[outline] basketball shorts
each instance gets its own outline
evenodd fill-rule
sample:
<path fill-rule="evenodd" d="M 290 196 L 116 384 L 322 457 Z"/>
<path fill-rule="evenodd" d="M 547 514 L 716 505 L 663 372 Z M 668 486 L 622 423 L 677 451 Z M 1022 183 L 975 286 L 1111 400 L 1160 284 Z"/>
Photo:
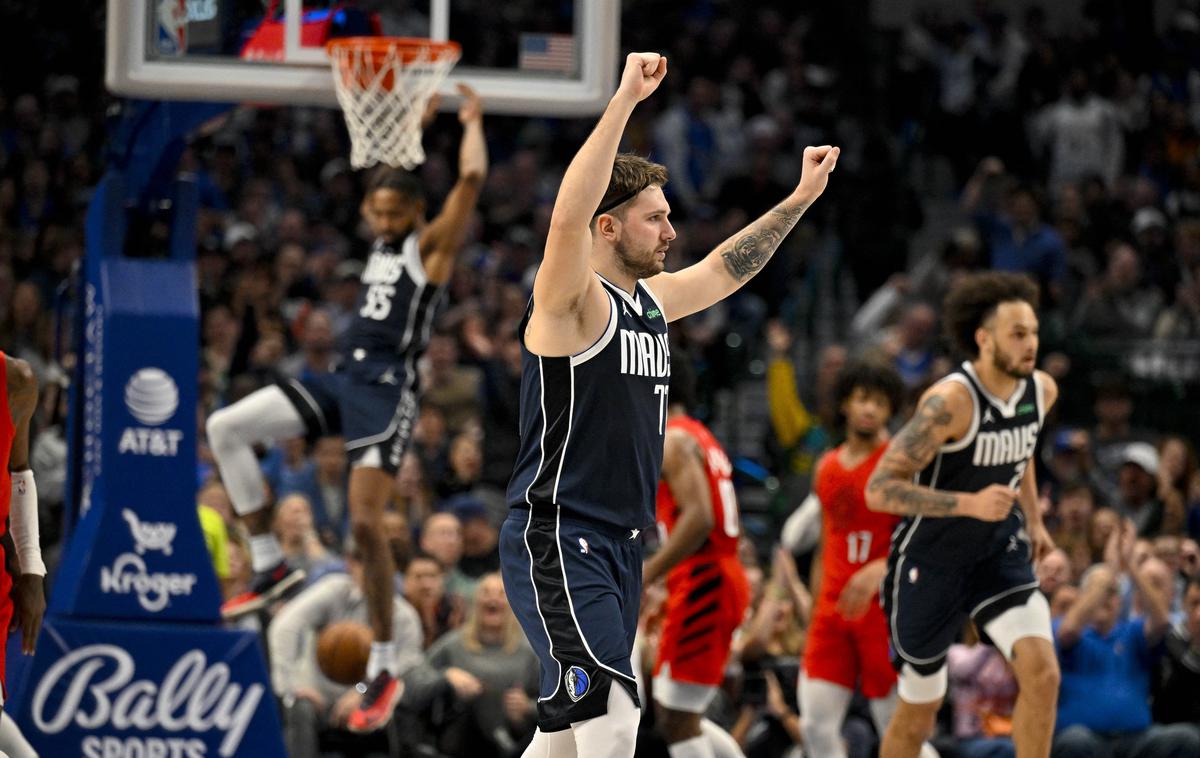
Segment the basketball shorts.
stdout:
<path fill-rule="evenodd" d="M 723 680 L 733 634 L 742 623 L 749 600 L 749 588 L 742 565 L 734 556 L 717 559 L 696 559 L 674 569 L 668 579 L 668 592 L 657 660 L 654 672 L 654 698 L 666 707 L 691 712 L 703 712 L 709 699 Z"/>
<path fill-rule="evenodd" d="M 859 688 L 867 699 L 878 699 L 887 696 L 895 686 L 897 678 L 890 660 L 887 622 L 882 610 L 875 600 L 865 615 L 853 621 L 844 618 L 837 612 L 834 602 L 822 597 L 818 604 L 808 632 L 803 661 L 804 674 L 811 679 L 820 679 L 852 690 Z"/>
<path fill-rule="evenodd" d="M 972 619 L 986 641 L 985 625 L 1007 610 L 1025 604 L 1038 585 L 1031 563 L 1031 544 L 1022 536 L 1014 535 L 997 550 L 973 564 L 958 566 L 931 563 L 912 553 L 900 554 L 894 548 L 888 559 L 888 572 L 883 583 L 883 609 L 888 621 L 893 665 L 898 672 L 907 663 L 918 675 L 929 676 L 941 670 L 949 647 L 958 639 L 967 618 Z"/>
<path fill-rule="evenodd" d="M 351 466 L 370 466 L 395 474 L 409 445 L 418 412 L 417 393 L 409 388 L 403 368 L 393 361 L 364 361 L 346 363 L 335 372 L 307 380 L 286 380 L 278 384 L 304 419 L 309 440 L 340 433 L 344 438 Z"/>
<path fill-rule="evenodd" d="M 640 604 L 643 551 L 635 532 L 597 522 L 556 515 L 554 507 L 540 508 L 530 509 L 514 508 L 502 526 L 500 536 L 501 569 L 508 601 L 541 664 L 540 692 L 537 705 L 539 727 L 544 733 L 565 730 L 573 723 L 606 714 L 611 686 L 622 686 L 640 709 L 631 658 Z"/>

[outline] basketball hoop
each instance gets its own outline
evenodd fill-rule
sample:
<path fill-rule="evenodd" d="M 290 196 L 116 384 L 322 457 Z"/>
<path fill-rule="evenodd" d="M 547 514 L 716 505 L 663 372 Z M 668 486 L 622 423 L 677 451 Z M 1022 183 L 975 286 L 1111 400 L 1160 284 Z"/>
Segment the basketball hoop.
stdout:
<path fill-rule="evenodd" d="M 331 62 L 336 95 L 343 112 L 352 143 L 351 164 L 356 168 L 364 168 L 380 162 L 410 170 L 426 159 L 421 143 L 423 114 L 430 99 L 460 57 L 462 47 L 456 42 L 413 38 L 364 37 L 333 38 L 326 47 Z"/>

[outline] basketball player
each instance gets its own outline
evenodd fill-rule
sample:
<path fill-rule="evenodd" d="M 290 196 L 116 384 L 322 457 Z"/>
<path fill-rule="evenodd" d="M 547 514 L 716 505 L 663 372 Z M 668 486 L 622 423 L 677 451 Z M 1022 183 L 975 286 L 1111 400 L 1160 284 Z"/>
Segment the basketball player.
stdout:
<path fill-rule="evenodd" d="M 933 730 L 935 716 L 947 689 L 946 654 L 968 617 L 1012 664 L 1020 690 L 1014 711 L 1013 740 L 1020 758 L 1048 757 L 1055 718 L 1059 671 L 1052 640 L 1049 608 L 1030 564 L 1054 548 L 1038 511 L 1034 466 L 1029 465 L 1044 418 L 1058 396 L 1055 382 L 1035 367 L 1038 345 L 1037 286 L 1025 276 L 990 271 L 963 278 L 947 295 L 943 314 L 948 337 L 971 359 L 925 392 L 914 415 L 893 440 L 871 476 L 865 493 L 870 509 L 906 517 L 893 536 L 882 593 L 899 684 L 900 703 L 886 733 L 881 753 L 884 758 L 914 757 Z"/>
<path fill-rule="evenodd" d="M 20 575 L 14 580 L 4 568 L 4 555 L 0 551 L 0 630 L 6 634 L 12 628 L 19 628 L 22 635 L 22 652 L 28 655 L 34 654 L 45 606 L 43 581 L 46 573 L 40 550 L 36 484 L 29 463 L 30 422 L 37 406 L 38 390 L 37 379 L 28 363 L 0 352 L 0 489 L 0 537 L 8 523 Z M 0 713 L 0 754 L 27 755 L 34 754 L 10 716 Z M 0 711 L 6 698 L 4 645 L 0 645 Z"/>
<path fill-rule="evenodd" d="M 864 498 L 865 484 L 887 447 L 889 419 L 903 399 L 903 383 L 898 373 L 887 364 L 857 360 L 841 370 L 835 385 L 838 419 L 844 426 L 845 442 L 824 455 L 817 463 L 812 491 L 823 509 L 821 576 L 815 611 L 808 635 L 799 690 L 802 731 L 807 749 L 814 755 L 842 758 L 846 755 L 840 729 L 857 686 L 869 701 L 872 717 L 882 735 L 895 708 L 895 674 L 888 656 L 887 626 L 876 596 L 885 571 L 888 541 L 898 520 L 894 515 L 869 511 Z"/>
<path fill-rule="evenodd" d="M 370 682 L 359 710 L 350 717 L 347 727 L 356 732 L 376 731 L 389 721 L 402 687 L 393 676 L 395 652 L 391 630 L 394 565 L 381 519 L 417 415 L 418 360 L 428 342 L 437 307 L 441 302 L 486 174 L 487 158 L 479 97 L 460 84 L 463 101 L 458 114 L 464 130 L 460 148 L 459 176 L 438 215 L 426 223 L 424 194 L 418 179 L 406 171 L 388 168 L 377 171 L 371 179 L 360 211 L 376 237 L 362 275 L 356 315 L 342 345 L 348 360 L 333 374 L 310 382 L 291 380 L 260 390 L 211 416 L 207 424 L 208 440 L 235 509 L 251 533 L 251 559 L 257 576 L 251 592 L 228 601 L 222 613 L 229 618 L 258 610 L 304 578 L 302 572 L 289 570 L 280 546 L 270 529 L 271 511 L 266 502 L 264 480 L 252 448 L 256 442 L 343 434 L 352 468 L 347 491 L 353 537 L 365 560 L 368 611 L 374 635 L 367 675 Z"/>
<path fill-rule="evenodd" d="M 623 129 L 637 103 L 651 94 L 666 75 L 667 60 L 654 52 L 628 55 L 619 87 L 594 130 L 566 170 L 553 211 L 544 256 L 522 326 L 521 444 L 507 496 L 511 511 L 501 531 L 502 572 L 511 605 L 542 664 L 537 730 L 526 756 L 632 756 L 640 712 L 631 660 L 642 581 L 642 550 L 637 536 L 654 522 L 654 500 L 661 467 L 670 367 L 666 323 L 703 309 L 734 292 L 765 265 L 782 240 L 825 187 L 838 155 L 837 147 L 806 147 L 801 181 L 789 197 L 692 266 L 675 273 L 664 273 L 664 260 L 674 233 L 662 187 L 667 179 L 665 168 L 634 155 L 616 155 Z"/>
<path fill-rule="evenodd" d="M 749 600 L 749 586 L 736 552 L 741 532 L 732 475 L 733 467 L 726 453 L 704 424 L 687 415 L 694 402 L 691 373 L 684 360 L 672 364 L 672 388 L 665 435 L 661 479 L 658 487 L 656 509 L 662 547 L 644 564 L 643 587 L 666 575 L 668 594 L 653 682 L 653 697 L 658 706 L 659 725 L 673 758 L 713 758 L 715 753 L 702 727 L 702 718 L 723 680 L 733 633 L 742 623 Z"/>

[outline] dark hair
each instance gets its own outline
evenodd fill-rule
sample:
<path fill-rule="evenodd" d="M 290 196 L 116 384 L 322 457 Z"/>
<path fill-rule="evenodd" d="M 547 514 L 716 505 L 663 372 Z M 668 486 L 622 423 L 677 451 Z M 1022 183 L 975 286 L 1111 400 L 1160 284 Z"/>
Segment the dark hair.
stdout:
<path fill-rule="evenodd" d="M 877 392 L 887 397 L 892 415 L 899 412 L 904 397 L 905 387 L 899 374 L 892 366 L 877 359 L 862 359 L 849 362 L 838 374 L 835 384 L 835 398 L 838 427 L 844 426 L 846 420 L 841 410 L 842 404 L 859 388 L 869 392 Z"/>
<path fill-rule="evenodd" d="M 670 404 L 682 406 L 687 413 L 693 413 L 697 405 L 696 377 L 691 357 L 680 345 L 672 345 L 671 358 L 671 371 L 669 392 Z"/>
<path fill-rule="evenodd" d="M 369 196 L 376 191 L 383 189 L 394 190 L 407 199 L 415 201 L 423 201 L 425 197 L 424 187 L 421 182 L 414 174 L 398 168 L 383 166 L 376 169 L 371 175 L 367 184 L 366 195 Z"/>
<path fill-rule="evenodd" d="M 665 166 L 652 162 L 647 159 L 632 153 L 619 153 L 615 159 L 608 187 L 596 211 L 595 216 L 605 213 L 611 214 L 627 202 L 635 197 L 643 190 L 652 185 L 663 186 L 668 180 L 668 172 Z"/>
<path fill-rule="evenodd" d="M 1059 492 L 1058 499 L 1060 500 L 1076 493 L 1087 493 L 1090 499 L 1095 503 L 1097 499 L 1096 494 L 1092 488 L 1086 481 L 1079 479 L 1073 479 L 1062 485 Z"/>
<path fill-rule="evenodd" d="M 999 305 L 1006 302 L 1024 301 L 1036 310 L 1039 304 L 1039 290 L 1037 284 L 1026 275 L 1004 272 L 988 271 L 968 275 L 952 288 L 945 298 L 944 307 L 944 318 L 946 335 L 954 347 L 963 354 L 974 357 L 978 355 L 975 333 L 996 311 Z"/>
<path fill-rule="evenodd" d="M 419 549 L 415 549 L 408 558 L 407 563 L 404 568 L 406 571 L 415 561 L 422 560 L 429 561 L 436 565 L 441 572 L 445 574 L 446 568 L 431 554 Z"/>

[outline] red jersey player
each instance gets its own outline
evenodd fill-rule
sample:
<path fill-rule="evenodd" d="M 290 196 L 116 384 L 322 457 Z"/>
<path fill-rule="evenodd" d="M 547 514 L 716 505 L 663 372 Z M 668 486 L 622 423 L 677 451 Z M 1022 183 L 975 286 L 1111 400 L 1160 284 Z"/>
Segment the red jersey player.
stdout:
<path fill-rule="evenodd" d="M 40 553 L 36 488 L 29 466 L 30 422 L 37 404 L 37 381 L 28 363 L 10 357 L 0 351 L 0 484 L 0 537 L 4 532 L 4 525 L 11 515 L 11 535 L 21 573 L 15 583 L 3 566 L 3 553 L 0 551 L 0 629 L 7 631 L 12 625 L 14 614 L 22 635 L 22 651 L 27 654 L 33 654 L 45 606 L 42 581 L 46 572 Z M 0 687 L 4 684 L 4 648 L 0 645 Z"/>
<path fill-rule="evenodd" d="M 853 362 L 842 370 L 835 385 L 839 419 L 845 426 L 846 442 L 822 456 L 817 465 L 812 489 L 823 511 L 821 577 L 817 601 L 804 655 L 800 691 L 802 727 L 806 745 L 813 755 L 835 758 L 847 755 L 839 733 L 856 685 L 870 701 L 873 716 L 881 735 L 894 709 L 896 675 L 889 657 L 887 624 L 877 598 L 880 583 L 884 575 L 891 534 L 899 518 L 867 509 L 864 492 L 869 477 L 887 447 L 889 419 L 901 401 L 903 385 L 894 368 L 877 362 Z"/>
<path fill-rule="evenodd" d="M 657 518 L 663 545 L 644 565 L 643 583 L 646 587 L 666 574 L 668 595 L 653 682 L 653 698 L 659 706 L 660 727 L 673 755 L 713 755 L 710 745 L 720 743 L 727 748 L 733 739 L 709 722 L 702 725 L 702 717 L 722 681 L 733 633 L 742 622 L 749 599 L 749 587 L 737 554 L 740 527 L 730 459 L 708 429 L 686 413 L 690 391 L 690 376 L 677 360 L 672 366 L 672 388 L 664 444 L 662 475 L 657 495 Z"/>

